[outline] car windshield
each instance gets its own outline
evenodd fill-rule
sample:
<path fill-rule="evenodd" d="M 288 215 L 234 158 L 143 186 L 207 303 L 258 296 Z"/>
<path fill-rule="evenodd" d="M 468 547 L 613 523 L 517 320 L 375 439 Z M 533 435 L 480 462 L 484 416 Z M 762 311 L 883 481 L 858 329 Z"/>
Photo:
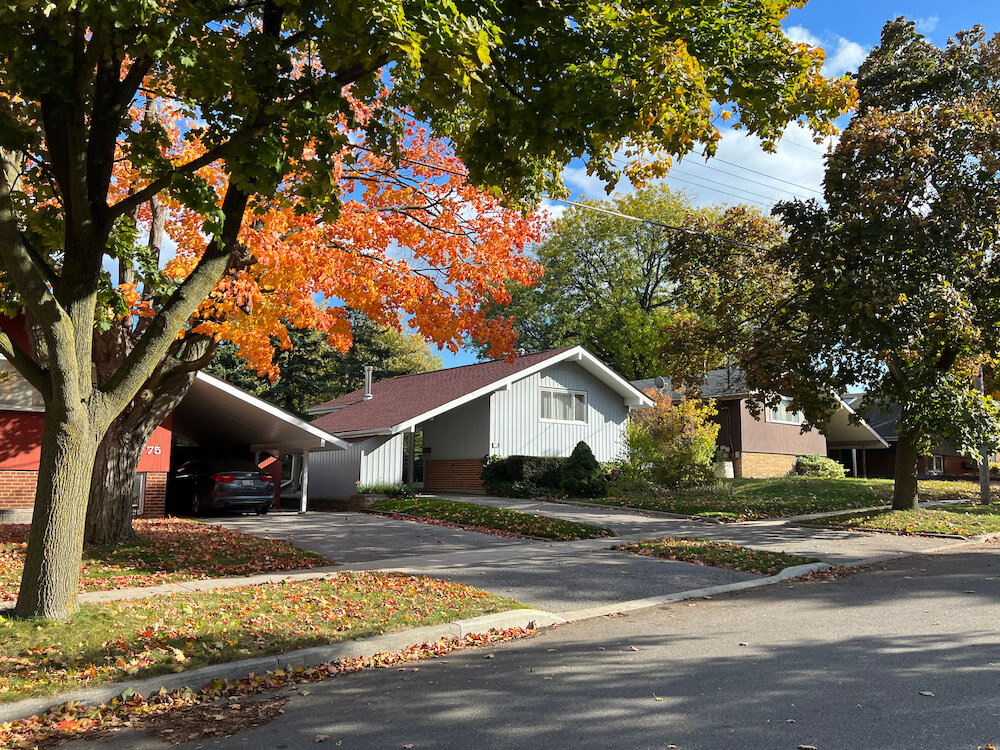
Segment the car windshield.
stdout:
<path fill-rule="evenodd" d="M 210 462 L 205 465 L 206 469 L 211 472 L 247 472 L 260 473 L 260 468 L 247 461 L 241 461 L 229 460 L 227 461 L 216 461 Z"/>

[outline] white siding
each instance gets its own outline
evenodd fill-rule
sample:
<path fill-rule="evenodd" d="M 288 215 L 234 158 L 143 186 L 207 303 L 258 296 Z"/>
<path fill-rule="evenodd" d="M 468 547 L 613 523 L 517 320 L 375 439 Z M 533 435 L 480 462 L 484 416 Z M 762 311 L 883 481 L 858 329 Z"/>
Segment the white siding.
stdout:
<path fill-rule="evenodd" d="M 356 492 L 357 484 L 396 483 L 402 481 L 402 435 L 390 436 L 378 436 L 359 442 L 350 442 L 348 450 L 310 452 L 309 494 L 311 498 L 341 500 L 346 499 Z"/>
<path fill-rule="evenodd" d="M 418 425 L 423 432 L 424 460 L 443 460 L 480 459 L 489 453 L 490 415 L 490 396 L 484 396 Z"/>
<path fill-rule="evenodd" d="M 403 433 L 391 437 L 381 436 L 364 441 L 363 453 L 360 470 L 360 481 L 362 485 L 381 484 L 393 484 L 403 482 Z"/>
<path fill-rule="evenodd" d="M 360 476 L 360 468 L 362 449 L 362 443 L 350 443 L 348 450 L 335 450 L 309 453 L 309 496 L 315 499 L 345 499 L 354 493 Z"/>
<path fill-rule="evenodd" d="M 580 439 L 587 443 L 599 461 L 606 462 L 619 457 L 621 432 L 627 418 L 628 408 L 621 397 L 577 365 L 570 363 L 561 363 L 514 383 L 508 390 L 491 394 L 490 452 L 497 455 L 568 456 Z M 541 388 L 551 388 L 585 392 L 587 396 L 587 423 L 562 423 L 542 421 L 540 413 Z"/>

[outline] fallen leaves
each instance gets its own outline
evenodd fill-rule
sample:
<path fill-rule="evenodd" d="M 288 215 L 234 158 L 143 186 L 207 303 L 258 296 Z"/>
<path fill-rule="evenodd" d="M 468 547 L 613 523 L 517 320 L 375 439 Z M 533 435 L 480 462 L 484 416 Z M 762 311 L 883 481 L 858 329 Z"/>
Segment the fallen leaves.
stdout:
<path fill-rule="evenodd" d="M 212 525 L 176 518 L 135 520 L 133 524 L 136 534 L 135 542 L 121 546 L 91 548 L 85 551 L 81 567 L 80 591 L 101 591 L 132 587 L 148 587 L 176 581 L 305 569 L 332 564 L 323 557 L 278 540 L 267 539 Z M 26 524 L 0 524 L 0 601 L 14 601 L 17 595 L 30 526 Z"/>
<path fill-rule="evenodd" d="M 14 750 L 53 747 L 73 738 L 84 737 L 96 738 L 113 729 L 128 727 L 144 729 L 165 724 L 158 736 L 173 744 L 172 735 L 179 733 L 186 742 L 191 733 L 182 722 L 187 716 L 208 717 L 199 727 L 203 733 L 208 722 L 215 722 L 214 716 L 242 713 L 247 705 L 244 716 L 249 717 L 246 728 L 267 718 L 271 710 L 283 710 L 280 700 L 262 703 L 255 707 L 243 699 L 297 684 L 312 683 L 365 670 L 392 667 L 401 664 L 435 657 L 461 649 L 488 646 L 534 635 L 534 631 L 514 628 L 420 643 L 396 652 L 383 652 L 371 656 L 343 659 L 306 668 L 298 667 L 228 680 L 216 679 L 196 691 L 186 688 L 170 692 L 163 690 L 147 699 L 130 690 L 106 703 L 90 706 L 72 701 L 30 718 L 0 724 L 0 746 Z M 199 713 L 184 714 L 195 707 Z"/>
<path fill-rule="evenodd" d="M 135 676 L 174 671 L 357 638 L 490 613 L 516 606 L 514 602 L 464 584 L 422 576 L 365 572 L 341 573 L 318 580 L 281 582 L 198 593 L 172 595 L 85 605 L 65 622 L 39 624 L 0 618 L 0 703 L 28 695 L 53 694 L 75 687 L 98 685 Z"/>
<path fill-rule="evenodd" d="M 659 537 L 613 546 L 608 549 L 639 555 L 693 563 L 764 575 L 773 575 L 790 566 L 815 562 L 817 558 L 808 558 L 784 553 L 746 548 L 727 542 L 720 542 L 682 537 Z"/>

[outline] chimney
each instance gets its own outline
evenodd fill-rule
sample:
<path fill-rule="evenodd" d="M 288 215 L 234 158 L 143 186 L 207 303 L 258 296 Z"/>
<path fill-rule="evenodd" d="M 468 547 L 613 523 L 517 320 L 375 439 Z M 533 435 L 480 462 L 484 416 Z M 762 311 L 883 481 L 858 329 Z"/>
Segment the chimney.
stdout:
<path fill-rule="evenodd" d="M 372 387 L 372 380 L 373 366 L 369 365 L 364 365 L 364 395 L 363 400 L 366 401 L 373 398 Z"/>

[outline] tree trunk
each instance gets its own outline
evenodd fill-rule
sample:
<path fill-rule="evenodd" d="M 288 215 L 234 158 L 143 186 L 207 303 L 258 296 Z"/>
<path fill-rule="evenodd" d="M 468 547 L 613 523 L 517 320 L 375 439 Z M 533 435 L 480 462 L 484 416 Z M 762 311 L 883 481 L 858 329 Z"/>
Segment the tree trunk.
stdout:
<path fill-rule="evenodd" d="M 64 619 L 76 610 L 87 500 L 98 440 L 86 410 L 79 408 L 66 410 L 50 403 L 46 409 L 38 479 L 28 546 L 19 593 L 14 612 L 16 617 L 29 618 L 40 617 L 57 620 Z"/>
<path fill-rule="evenodd" d="M 116 418 L 102 440 L 97 452 L 86 519 L 85 543 L 89 545 L 121 544 L 133 538 L 132 517 L 132 488 L 144 448 L 155 430 L 177 406 L 186 394 L 194 380 L 198 368 L 214 355 L 216 347 L 214 342 L 191 337 L 183 350 L 184 360 L 174 360 L 175 369 L 165 374 L 163 366 L 120 416 Z"/>
<path fill-rule="evenodd" d="M 919 455 L 916 440 L 917 436 L 910 431 L 899 435 L 896 452 L 894 490 L 892 508 L 896 510 L 912 510 L 917 508 L 918 498 L 917 476 Z"/>
<path fill-rule="evenodd" d="M 112 424 L 98 447 L 91 483 L 90 498 L 87 509 L 84 542 L 88 545 L 126 544 L 134 538 L 132 523 L 132 493 L 134 480 L 147 436 L 124 429 L 125 415 L 120 415 Z"/>

